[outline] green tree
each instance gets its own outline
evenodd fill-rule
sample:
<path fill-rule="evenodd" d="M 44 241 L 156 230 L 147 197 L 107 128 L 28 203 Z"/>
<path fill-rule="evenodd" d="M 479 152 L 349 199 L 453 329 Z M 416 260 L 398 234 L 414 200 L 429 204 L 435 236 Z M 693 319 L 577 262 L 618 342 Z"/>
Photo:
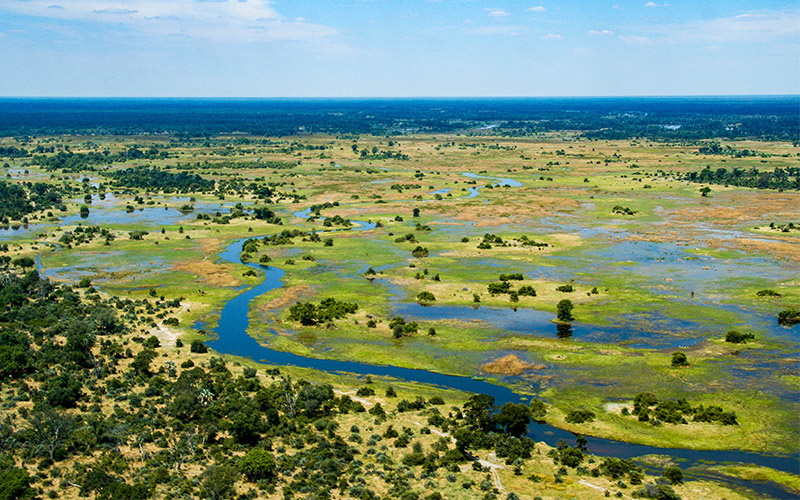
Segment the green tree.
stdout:
<path fill-rule="evenodd" d="M 266 480 L 272 481 L 275 477 L 276 465 L 275 460 L 272 454 L 265 449 L 251 449 L 241 460 L 238 465 L 239 470 L 249 481 Z"/>
<path fill-rule="evenodd" d="M 531 415 L 529 407 L 523 404 L 515 404 L 510 402 L 503 405 L 496 416 L 496 420 L 497 424 L 504 428 L 505 432 L 518 437 L 524 434 L 526 431 L 531 419 Z"/>
<path fill-rule="evenodd" d="M 48 380 L 46 384 L 45 395 L 46 400 L 50 405 L 65 408 L 74 408 L 82 396 L 82 385 L 79 379 L 64 373 Z"/>
<path fill-rule="evenodd" d="M 492 413 L 494 409 L 494 397 L 489 395 L 481 394 L 475 394 L 468 399 L 464 406 L 465 419 L 468 425 L 486 431 L 491 430 L 494 426 L 494 421 Z"/>
<path fill-rule="evenodd" d="M 213 500 L 220 500 L 228 498 L 232 498 L 235 494 L 235 482 L 239 477 L 239 473 L 235 468 L 225 465 L 211 465 L 201 474 L 204 493 Z"/>
<path fill-rule="evenodd" d="M 36 492 L 30 487 L 31 479 L 27 472 L 23 469 L 14 466 L 0 469 L 0 500 L 28 500 L 34 498 Z"/>
<path fill-rule="evenodd" d="M 573 304 L 569 299 L 563 299 L 558 302 L 557 307 L 557 319 L 560 321 L 568 322 L 573 320 L 575 318 L 572 316 Z"/>
<path fill-rule="evenodd" d="M 35 261 L 30 257 L 19 257 L 12 260 L 11 263 L 14 266 L 22 268 L 24 273 L 28 271 L 26 269 L 34 267 Z"/>
<path fill-rule="evenodd" d="M 672 354 L 671 363 L 672 367 L 683 367 L 689 365 L 686 354 L 679 351 L 677 351 Z"/>

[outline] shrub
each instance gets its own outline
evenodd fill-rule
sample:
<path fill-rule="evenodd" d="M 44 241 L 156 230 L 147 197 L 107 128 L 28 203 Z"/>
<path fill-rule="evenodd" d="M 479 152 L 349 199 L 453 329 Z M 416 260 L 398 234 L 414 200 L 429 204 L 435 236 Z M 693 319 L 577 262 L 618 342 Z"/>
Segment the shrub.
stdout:
<path fill-rule="evenodd" d="M 195 353 L 201 354 L 209 352 L 208 351 L 208 347 L 199 340 L 193 340 L 191 343 L 190 348 L 190 352 Z"/>
<path fill-rule="evenodd" d="M 266 480 L 270 480 L 274 478 L 275 474 L 276 464 L 274 458 L 271 453 L 263 449 L 251 449 L 241 460 L 238 465 L 239 470 L 249 481 Z"/>
<path fill-rule="evenodd" d="M 794 325 L 800 323 L 800 311 L 793 309 L 787 309 L 779 312 L 777 321 L 779 325 L 789 326 Z"/>
<path fill-rule="evenodd" d="M 725 341 L 729 343 L 744 343 L 750 340 L 754 340 L 755 336 L 751 333 L 741 333 L 734 330 L 731 330 L 726 334 Z"/>
<path fill-rule="evenodd" d="M 683 352 L 677 351 L 672 354 L 671 363 L 673 367 L 682 367 L 689 366 L 688 362 L 687 357 Z"/>
<path fill-rule="evenodd" d="M 588 410 L 571 410 L 567 415 L 565 420 L 569 423 L 581 423 L 590 422 L 595 419 L 595 414 Z"/>

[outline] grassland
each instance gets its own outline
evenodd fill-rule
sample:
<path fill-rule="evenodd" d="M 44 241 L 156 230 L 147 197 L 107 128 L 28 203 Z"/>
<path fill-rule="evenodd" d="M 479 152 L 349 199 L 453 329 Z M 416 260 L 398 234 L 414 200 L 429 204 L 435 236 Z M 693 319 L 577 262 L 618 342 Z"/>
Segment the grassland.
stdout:
<path fill-rule="evenodd" d="M 150 164 L 173 172 L 177 164 L 195 163 L 194 172 L 228 186 L 213 193 L 170 194 L 110 187 L 101 171 L 85 173 L 94 185 L 80 182 L 84 175 L 47 172 L 23 158 L 9 160 L 10 181 L 66 182 L 94 194 L 117 191 L 109 203 L 92 201 L 89 218 L 61 223 L 58 214 L 29 219 L 33 231 L 8 236 L 10 256 L 39 256 L 46 276 L 72 282 L 86 276 L 105 294 L 124 298 L 181 297 L 180 325 L 166 330 L 143 317 L 137 325 L 139 331 L 184 339 L 208 338 L 225 303 L 263 278 L 243 264 L 222 261 L 219 254 L 236 240 L 273 235 L 285 230 L 315 231 L 333 246 L 294 237 L 291 244 L 258 247 L 252 262 L 268 255 L 270 265 L 286 271 L 281 287 L 252 301 L 249 333 L 269 348 L 314 358 L 358 361 L 491 379 L 549 403 L 548 423 L 577 433 L 663 447 L 797 453 L 797 327 L 775 326 L 777 312 L 800 304 L 800 231 L 779 232 L 769 225 L 800 221 L 800 194 L 713 185 L 709 196 L 700 196 L 700 184 L 684 181 L 683 174 L 707 168 L 769 169 L 798 165 L 798 148 L 787 143 L 732 142 L 731 147 L 763 152 L 757 159 L 699 155 L 697 145 L 640 141 L 589 141 L 563 134 L 534 138 L 442 136 L 363 137 L 303 136 L 298 143 L 326 149 L 309 151 L 280 138 L 241 145 L 233 137 L 183 144 L 151 137 L 58 138 L 73 151 L 121 150 L 134 144 L 167 148 L 170 158 L 114 164 L 111 170 Z M 694 404 L 718 405 L 737 414 L 737 427 L 703 423 L 651 425 L 620 415 L 617 409 L 641 392 L 653 392 L 663 399 L 686 398 Z M 326 297 L 359 304 L 357 313 L 327 325 L 303 326 L 289 319 L 289 307 L 298 302 L 317 302 Z M 611 485 L 587 486 L 577 479 L 561 484 L 517 484 L 522 480 L 503 468 L 497 471 L 510 490 L 591 498 Z M 96 222 L 116 236 L 108 245 L 99 239 L 69 248 L 59 243 L 64 233 Z M 536 296 L 490 295 L 488 285 L 508 273 L 522 273 L 525 279 L 511 281 L 514 290 L 530 285 Z M 559 339 L 554 321 L 557 303 L 564 298 L 574 303 L 573 336 Z M 335 382 L 341 392 L 351 391 L 356 379 L 293 368 L 281 368 L 294 375 Z M 512 374 L 488 372 L 482 368 L 510 353 L 528 367 Z M 359 158 L 350 147 L 389 149 L 408 155 L 408 160 Z M 381 224 L 368 230 L 327 227 L 322 219 L 335 216 Z M 419 333 L 396 338 L 388 322 L 397 315 L 419 322 Z M 252 206 L 269 206 L 282 220 L 282 226 L 256 219 L 246 212 Z M 597 415 L 593 423 L 569 424 L 564 418 L 573 409 L 589 409 Z M 754 333 L 756 341 L 734 345 L 723 341 L 729 329 Z M 245 187 L 250 183 L 273 186 L 275 194 L 266 201 Z M 690 367 L 672 368 L 669 357 L 676 349 L 688 354 Z M 308 220 L 292 214 L 322 203 L 321 218 Z M 465 172 L 521 182 L 519 187 L 503 186 L 489 178 L 466 178 Z M 416 295 L 431 292 L 437 300 L 426 308 L 415 306 Z M 258 161 L 299 162 L 292 168 L 262 168 Z M 231 213 L 242 202 L 244 214 L 223 222 L 214 216 Z M 65 214 L 75 215 L 83 200 L 67 201 Z M 504 241 L 478 248 L 487 233 Z M 148 231 L 142 240 L 129 239 L 130 231 Z M 429 250 L 424 258 L 411 255 L 418 245 Z M 779 296 L 759 297 L 758 290 L 773 289 Z M 177 213 L 187 202 L 196 208 L 192 213 Z M 205 335 L 190 327 L 201 322 Z M 415 385 L 409 392 L 431 391 Z M 569 283 L 572 292 L 555 290 Z"/>

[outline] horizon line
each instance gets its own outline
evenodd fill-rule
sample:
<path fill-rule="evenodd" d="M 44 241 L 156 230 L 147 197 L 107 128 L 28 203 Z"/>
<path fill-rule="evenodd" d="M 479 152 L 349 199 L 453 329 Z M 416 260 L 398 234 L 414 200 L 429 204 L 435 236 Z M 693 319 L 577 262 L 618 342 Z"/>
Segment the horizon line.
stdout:
<path fill-rule="evenodd" d="M 269 97 L 261 96 L 0 96 L 0 100 L 106 100 L 110 99 L 129 100 L 145 100 L 149 99 L 158 100 L 405 100 L 418 99 L 422 100 L 445 99 L 457 100 L 462 99 L 475 99 L 479 100 L 494 99 L 581 99 L 596 98 L 601 99 L 624 98 L 713 98 L 736 97 L 800 97 L 800 93 L 774 93 L 772 94 L 642 94 L 620 95 L 537 95 L 497 96 L 484 95 L 468 96 L 273 96 Z"/>

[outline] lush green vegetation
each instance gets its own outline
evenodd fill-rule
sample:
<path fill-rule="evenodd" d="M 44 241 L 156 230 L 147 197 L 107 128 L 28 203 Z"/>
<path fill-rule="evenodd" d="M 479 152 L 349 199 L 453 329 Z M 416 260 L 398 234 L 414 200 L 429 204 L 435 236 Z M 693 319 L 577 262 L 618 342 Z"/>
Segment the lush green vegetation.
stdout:
<path fill-rule="evenodd" d="M 547 125 L 520 122 L 456 135 L 305 135 L 297 137 L 143 135 L 138 137 L 18 136 L 0 139 L 8 160 L 5 183 L 14 205 L 28 202 L 28 212 L 10 217 L 0 252 L 7 321 L 0 320 L 4 371 L 0 404 L 10 417 L 1 431 L 0 473 L 14 496 L 302 498 L 424 498 L 438 491 L 443 498 L 568 497 L 592 499 L 612 495 L 697 498 L 741 498 L 725 486 L 662 466 L 642 469 L 642 461 L 591 456 L 584 441 L 533 445 L 524 430 L 535 419 L 581 434 L 667 447 L 788 453 L 796 452 L 798 379 L 791 369 L 797 301 L 797 199 L 795 191 L 774 192 L 721 182 L 703 193 L 686 175 L 711 170 L 772 172 L 796 168 L 796 147 L 787 142 L 717 140 L 722 151 L 699 152 L 708 142 L 669 140 L 670 134 L 701 134 L 701 123 L 630 140 L 600 141 L 601 131 L 546 133 Z M 269 366 L 235 357 L 220 358 L 206 343 L 225 303 L 275 270 L 282 268 L 281 286 L 251 302 L 249 333 L 270 348 L 309 357 L 405 367 L 480 378 L 541 399 L 497 407 L 490 399 L 392 380 Z M 29 436 L 47 408 L 71 423 L 69 439 L 48 451 Z M 619 395 L 658 394 L 657 400 L 633 414 Z M 240 240 L 242 265 L 219 260 L 219 253 Z M 308 386 L 324 401 L 318 414 L 304 406 Z M 38 184 L 61 198 L 48 205 L 33 199 Z M 496 178 L 511 178 L 522 186 L 505 186 Z M 38 266 L 51 280 L 30 277 Z M 117 330 L 98 329 L 112 320 Z"/>

